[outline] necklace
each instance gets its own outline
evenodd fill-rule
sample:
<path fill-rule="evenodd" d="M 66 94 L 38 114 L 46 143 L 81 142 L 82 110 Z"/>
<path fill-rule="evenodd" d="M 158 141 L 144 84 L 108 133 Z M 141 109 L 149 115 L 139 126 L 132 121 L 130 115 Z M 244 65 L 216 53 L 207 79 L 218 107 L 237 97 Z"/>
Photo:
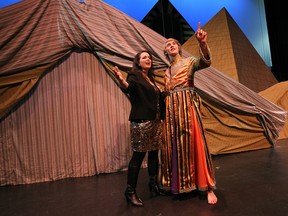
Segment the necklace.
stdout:
<path fill-rule="evenodd" d="M 146 74 L 142 73 L 142 75 L 149 84 L 152 85 L 156 92 L 158 90 L 154 83 L 152 82 Z"/>
<path fill-rule="evenodd" d="M 145 81 L 149 82 L 151 85 L 151 81 L 147 75 L 142 73 L 143 77 L 147 80 Z"/>

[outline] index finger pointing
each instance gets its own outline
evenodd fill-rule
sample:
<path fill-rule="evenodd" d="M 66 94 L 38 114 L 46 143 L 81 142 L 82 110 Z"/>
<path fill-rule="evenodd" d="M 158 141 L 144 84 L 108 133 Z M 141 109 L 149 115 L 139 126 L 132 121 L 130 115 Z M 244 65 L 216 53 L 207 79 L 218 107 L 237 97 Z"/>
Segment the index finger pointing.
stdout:
<path fill-rule="evenodd" d="M 199 21 L 198 24 L 198 30 L 200 30 L 201 26 Z"/>

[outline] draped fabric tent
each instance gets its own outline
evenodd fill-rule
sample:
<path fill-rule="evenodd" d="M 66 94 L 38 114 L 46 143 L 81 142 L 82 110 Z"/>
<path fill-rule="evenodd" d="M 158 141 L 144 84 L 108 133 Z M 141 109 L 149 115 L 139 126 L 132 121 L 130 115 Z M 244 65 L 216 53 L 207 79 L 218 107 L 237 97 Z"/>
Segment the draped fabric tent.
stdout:
<path fill-rule="evenodd" d="M 279 106 L 288 112 L 288 102 L 287 104 L 288 98 L 288 81 L 284 81 L 276 84 L 258 93 L 261 96 L 265 98 L 275 104 Z M 278 139 L 287 139 L 288 137 L 288 123 L 287 118 L 284 126 L 280 132 Z"/>
<path fill-rule="evenodd" d="M 141 50 L 150 50 L 153 54 L 156 71 L 156 81 L 162 87 L 164 71 L 169 63 L 165 59 L 162 51 L 165 38 L 127 15 L 99 0 L 88 0 L 82 3 L 76 0 L 26 0 L 10 6 L 0 9 L 0 23 L 1 29 L 0 48 L 1 52 L 0 65 L 0 185 L 11 185 L 50 181 L 71 177 L 91 176 L 96 174 L 117 172 L 126 168 L 131 154 L 128 117 L 130 109 L 129 98 L 121 92 L 111 72 L 113 66 L 118 65 L 124 75 L 130 69 L 134 55 Z M 286 113 L 283 109 L 223 74 L 215 68 L 211 67 L 196 73 L 196 87 L 203 99 L 203 120 L 211 153 L 220 154 L 246 151 L 272 147 L 276 141 L 285 122 Z M 184 56 L 189 56 L 188 52 L 184 50 Z"/>

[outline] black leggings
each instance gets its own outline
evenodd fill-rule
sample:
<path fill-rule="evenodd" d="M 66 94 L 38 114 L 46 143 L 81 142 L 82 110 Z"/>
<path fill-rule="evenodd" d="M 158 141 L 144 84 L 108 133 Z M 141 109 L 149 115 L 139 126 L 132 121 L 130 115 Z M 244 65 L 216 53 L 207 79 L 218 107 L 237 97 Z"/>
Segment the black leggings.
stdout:
<path fill-rule="evenodd" d="M 149 176 L 156 176 L 158 173 L 158 150 L 154 150 L 156 151 L 149 151 L 148 154 L 148 172 Z M 146 154 L 146 152 L 133 152 L 132 158 L 131 159 L 129 163 L 129 167 L 133 167 L 139 169 L 140 169 L 141 166 L 143 161 Z"/>

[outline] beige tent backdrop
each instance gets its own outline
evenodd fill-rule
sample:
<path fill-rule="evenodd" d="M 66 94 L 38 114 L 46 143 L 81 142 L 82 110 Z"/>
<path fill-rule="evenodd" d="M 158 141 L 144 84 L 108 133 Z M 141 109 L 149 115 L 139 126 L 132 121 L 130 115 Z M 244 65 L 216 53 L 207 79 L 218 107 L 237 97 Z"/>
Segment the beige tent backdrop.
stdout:
<path fill-rule="evenodd" d="M 129 141 L 130 137 L 128 117 L 130 109 L 129 98 L 121 92 L 111 72 L 113 66 L 118 65 L 125 75 L 131 66 L 134 55 L 140 50 L 147 49 L 152 51 L 157 72 L 157 83 L 163 85 L 163 73 L 167 66 L 162 50 L 165 38 L 127 15 L 99 0 L 87 0 L 84 4 L 74 0 L 48 0 L 42 1 L 26 0 L 0 10 L 0 24 L 1 28 L 0 47 L 1 52 L 0 63 L 0 185 L 15 185 L 57 180 L 64 178 L 90 176 L 102 173 L 111 173 L 126 169 L 131 153 Z M 210 150 L 214 155 L 247 151 L 273 147 L 284 127 L 287 107 L 278 104 L 264 92 L 262 96 L 214 67 L 200 71 L 196 76 L 196 87 L 203 100 L 202 113 Z M 279 91 L 279 98 L 287 99 L 287 88 Z M 183 55 L 189 56 L 187 48 Z M 287 138 L 287 133 L 283 133 L 283 138 Z M 208 39 L 213 41 L 213 37 Z"/>

